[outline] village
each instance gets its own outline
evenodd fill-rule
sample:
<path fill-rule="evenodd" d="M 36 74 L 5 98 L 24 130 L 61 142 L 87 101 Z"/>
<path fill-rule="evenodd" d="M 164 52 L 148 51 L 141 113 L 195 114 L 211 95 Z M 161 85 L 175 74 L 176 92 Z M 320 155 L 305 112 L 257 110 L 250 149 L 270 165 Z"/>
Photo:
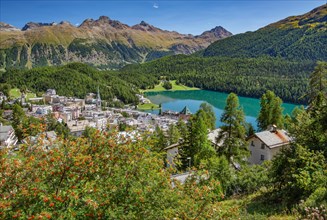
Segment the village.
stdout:
<path fill-rule="evenodd" d="M 60 123 L 64 124 L 68 128 L 71 135 L 78 137 L 82 136 L 86 129 L 93 128 L 102 131 L 113 129 L 118 129 L 118 137 L 125 140 L 128 139 L 134 141 L 144 133 L 153 133 L 158 127 L 164 132 L 168 131 L 170 125 L 176 125 L 179 119 L 187 122 L 192 114 L 186 106 L 180 112 L 176 112 L 168 110 L 160 113 L 159 115 L 136 110 L 129 106 L 123 108 L 103 107 L 99 89 L 97 94 L 91 93 L 86 94 L 85 99 L 59 96 L 54 89 L 48 89 L 42 97 L 30 98 L 28 104 L 24 94 L 18 100 L 12 100 L 9 104 L 19 101 L 25 106 L 24 110 L 27 116 L 32 116 L 38 118 L 43 118 L 50 114 Z M 248 138 L 250 156 L 248 160 L 250 164 L 261 164 L 266 160 L 270 160 L 284 147 L 289 145 L 291 140 L 286 131 L 278 129 L 276 126 L 271 126 L 265 131 L 258 132 Z M 0 146 L 16 150 L 19 150 L 19 143 L 14 131 L 13 127 L 9 125 L 5 126 L 0 124 Z M 172 143 L 164 149 L 166 153 L 167 166 L 175 166 L 175 159 L 178 155 L 178 151 L 182 141 L 176 143 Z M 224 142 L 216 140 L 222 130 L 218 128 L 208 132 L 208 139 L 214 148 L 221 146 Z M 58 135 L 53 131 L 47 131 L 45 137 L 46 139 L 55 140 Z M 12 110 L 4 110 L 3 117 L 9 119 L 12 117 Z M 150 101 L 142 95 L 138 95 L 140 103 L 146 103 Z M 36 137 L 29 137 L 21 142 L 26 143 L 32 139 L 36 140 Z M 8 99 L 1 93 L 0 102 Z"/>

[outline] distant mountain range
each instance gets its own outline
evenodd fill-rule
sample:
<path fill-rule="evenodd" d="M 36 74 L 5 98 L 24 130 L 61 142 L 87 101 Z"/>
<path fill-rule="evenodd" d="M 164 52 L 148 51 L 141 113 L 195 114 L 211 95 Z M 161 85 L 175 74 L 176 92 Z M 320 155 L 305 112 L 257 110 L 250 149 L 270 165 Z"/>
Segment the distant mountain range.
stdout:
<path fill-rule="evenodd" d="M 217 40 L 231 36 L 232 34 L 220 26 L 216 27 L 197 36 L 181 34 L 174 31 L 166 31 L 153 26 L 143 21 L 139 24 L 133 26 L 129 26 L 118 21 L 109 18 L 105 16 L 101 16 L 98 20 L 87 19 L 78 27 L 74 26 L 68 22 L 52 23 L 38 23 L 30 22 L 25 25 L 21 30 L 6 23 L 0 22 L 0 68 L 13 67 L 23 68 L 27 67 L 59 65 L 70 62 L 79 62 L 88 63 L 99 68 L 105 69 L 110 68 L 110 69 L 119 68 L 130 63 L 140 63 L 162 57 L 163 56 L 177 54 L 189 54 L 205 48 Z"/>
<path fill-rule="evenodd" d="M 256 57 L 263 56 L 280 57 L 292 60 L 310 60 L 314 61 L 319 60 L 327 60 L 327 5 L 325 4 L 303 15 L 297 16 L 293 16 L 269 25 L 254 32 L 247 32 L 243 34 L 235 35 L 227 39 L 215 42 L 202 52 L 202 55 L 206 57 L 219 56 L 226 57 Z"/>

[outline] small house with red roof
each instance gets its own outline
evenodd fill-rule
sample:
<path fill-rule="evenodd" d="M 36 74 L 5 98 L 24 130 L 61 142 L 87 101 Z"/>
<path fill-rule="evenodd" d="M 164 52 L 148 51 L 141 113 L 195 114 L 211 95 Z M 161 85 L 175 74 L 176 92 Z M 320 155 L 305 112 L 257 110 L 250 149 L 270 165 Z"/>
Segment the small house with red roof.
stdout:
<path fill-rule="evenodd" d="M 272 160 L 275 155 L 283 148 L 289 146 L 291 141 L 291 137 L 289 136 L 285 130 L 277 129 L 278 128 L 274 125 L 273 127 L 268 130 L 256 133 L 248 138 L 249 144 L 250 157 L 248 159 L 251 164 L 260 164 L 264 162 L 266 160 Z"/>

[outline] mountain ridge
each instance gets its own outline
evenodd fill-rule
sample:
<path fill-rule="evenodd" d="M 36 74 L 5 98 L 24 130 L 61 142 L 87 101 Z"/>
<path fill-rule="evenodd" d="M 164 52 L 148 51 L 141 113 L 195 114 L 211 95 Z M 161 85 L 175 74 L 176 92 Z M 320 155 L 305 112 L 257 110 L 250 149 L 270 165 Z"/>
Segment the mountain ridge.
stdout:
<path fill-rule="evenodd" d="M 268 25 L 253 32 L 249 32 L 238 34 L 210 45 L 203 51 L 203 56 L 208 57 L 216 56 L 239 57 L 256 57 L 265 56 L 280 57 L 292 60 L 311 60 L 315 61 L 320 60 L 327 60 L 327 5 L 325 4 L 316 8 L 305 14 L 296 16 L 291 16 Z"/>
<path fill-rule="evenodd" d="M 143 21 L 136 25 L 130 26 L 119 21 L 113 20 L 106 16 L 101 16 L 97 19 L 86 19 L 77 27 L 66 21 L 57 23 L 29 22 L 20 30 L 8 24 L 3 23 L 0 27 L 1 40 L 0 41 L 0 68 L 13 67 L 25 68 L 26 67 L 60 65 L 71 62 L 85 62 L 103 69 L 113 69 L 118 68 L 130 63 L 138 63 L 158 58 L 166 55 L 179 54 L 189 54 L 205 48 L 212 43 L 217 40 L 231 36 L 233 34 L 220 26 L 218 26 L 200 35 L 181 34 L 175 31 L 171 31 L 163 30 Z"/>

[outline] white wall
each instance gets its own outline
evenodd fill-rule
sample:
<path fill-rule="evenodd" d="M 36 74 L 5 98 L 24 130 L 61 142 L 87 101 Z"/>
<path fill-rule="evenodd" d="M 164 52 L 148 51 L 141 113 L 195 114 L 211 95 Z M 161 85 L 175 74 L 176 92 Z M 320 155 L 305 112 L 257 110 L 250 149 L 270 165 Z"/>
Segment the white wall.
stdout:
<path fill-rule="evenodd" d="M 264 156 L 264 160 L 268 160 L 271 159 L 271 154 L 270 150 L 266 145 L 264 149 L 261 149 L 261 147 L 262 141 L 256 137 L 251 137 L 253 138 L 249 139 L 249 150 L 251 153 L 251 154 L 248 160 L 251 164 L 260 164 L 264 161 L 260 159 L 262 154 Z M 253 140 L 254 146 L 251 146 L 251 143 Z"/>
<path fill-rule="evenodd" d="M 253 138 L 249 139 L 249 150 L 251 153 L 251 154 L 248 160 L 250 164 L 260 164 L 264 161 L 260 159 L 262 154 L 264 156 L 264 160 L 272 160 L 275 155 L 279 153 L 280 150 L 289 145 L 286 145 L 282 147 L 276 147 L 271 149 L 266 146 L 265 147 L 263 150 L 261 147 L 262 141 L 256 137 L 251 137 Z M 254 146 L 251 146 L 251 143 L 253 140 Z"/>

